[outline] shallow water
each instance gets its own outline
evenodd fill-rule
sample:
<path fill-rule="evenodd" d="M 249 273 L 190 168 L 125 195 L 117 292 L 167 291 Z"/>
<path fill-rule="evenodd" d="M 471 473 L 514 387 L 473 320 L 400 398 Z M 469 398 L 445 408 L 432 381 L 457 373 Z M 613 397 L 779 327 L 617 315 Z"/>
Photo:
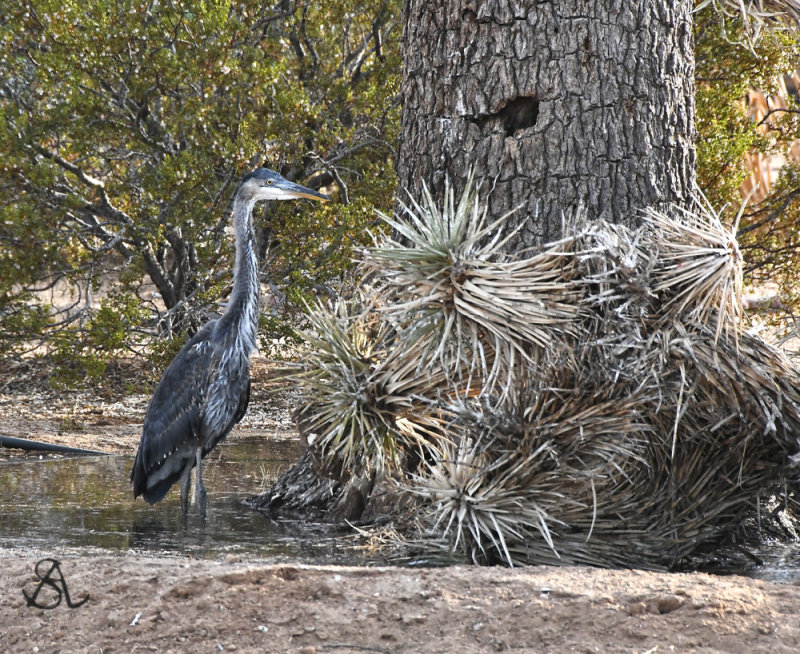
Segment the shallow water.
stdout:
<path fill-rule="evenodd" d="M 347 540 L 330 532 L 325 526 L 298 522 L 276 523 L 245 505 L 244 500 L 261 492 L 298 459 L 298 442 L 232 436 L 204 461 L 203 476 L 208 492 L 208 516 L 204 523 L 192 503 L 186 525 L 181 521 L 179 492 L 176 484 L 163 501 L 151 507 L 140 498 L 134 502 L 129 477 L 134 458 L 126 456 L 39 457 L 31 454 L 0 460 L 0 550 L 44 556 L 135 552 L 156 555 L 185 555 L 208 558 L 242 555 L 271 562 L 338 563 L 360 565 L 374 563 L 347 546 Z M 729 568 L 709 571 L 724 574 L 740 574 L 761 579 L 789 583 L 800 583 L 800 543 L 766 543 L 755 553 L 764 565 L 747 565 L 737 570 Z"/>
<path fill-rule="evenodd" d="M 800 542 L 769 542 L 763 544 L 753 553 L 762 561 L 762 565 L 753 565 L 742 571 L 732 571 L 735 573 L 767 581 L 771 581 L 796 584 L 800 583 Z"/>
<path fill-rule="evenodd" d="M 236 438 L 232 436 L 204 461 L 203 477 L 208 493 L 208 517 L 203 523 L 192 504 L 186 525 L 181 522 L 179 490 L 176 485 L 162 502 L 152 506 L 139 499 L 134 502 L 129 477 L 134 458 L 127 456 L 89 456 L 46 458 L 26 456 L 0 462 L 0 550 L 47 554 L 124 553 L 178 554 L 205 557 L 245 554 L 277 562 L 291 559 L 295 561 L 353 563 L 355 555 L 319 526 L 287 523 L 277 524 L 243 504 L 244 500 L 262 491 L 298 459 L 297 443 L 256 438 Z"/>

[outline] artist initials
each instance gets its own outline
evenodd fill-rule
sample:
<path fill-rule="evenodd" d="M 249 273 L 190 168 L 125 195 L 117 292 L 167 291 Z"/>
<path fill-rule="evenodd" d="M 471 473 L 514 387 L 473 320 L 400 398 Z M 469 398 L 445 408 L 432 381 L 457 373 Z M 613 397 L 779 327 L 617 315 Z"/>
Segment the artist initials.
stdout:
<path fill-rule="evenodd" d="M 35 571 L 36 575 L 40 581 L 35 591 L 30 596 L 23 588 L 22 592 L 27 602 L 27 606 L 31 606 L 42 609 L 55 609 L 61 602 L 63 596 L 66 600 L 66 603 L 69 608 L 77 608 L 90 599 L 88 594 L 81 600 L 73 603 L 68 590 L 66 581 L 60 568 L 60 562 L 54 559 L 47 558 L 39 561 L 35 567 Z M 37 599 L 41 590 L 46 586 L 57 592 L 57 597 L 53 604 L 37 603 Z M 43 568 L 49 563 L 49 568 L 43 575 L 40 569 Z M 57 572 L 57 577 L 53 575 Z"/>

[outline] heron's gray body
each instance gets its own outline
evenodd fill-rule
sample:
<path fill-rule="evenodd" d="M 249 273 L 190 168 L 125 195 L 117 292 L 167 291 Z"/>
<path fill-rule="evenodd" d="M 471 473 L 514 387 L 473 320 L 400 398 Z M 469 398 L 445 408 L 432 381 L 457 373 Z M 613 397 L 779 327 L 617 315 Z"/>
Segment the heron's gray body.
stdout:
<path fill-rule="evenodd" d="M 205 515 L 205 490 L 201 481 L 200 461 L 223 439 L 246 412 L 250 391 L 249 356 L 255 350 L 259 309 L 259 284 L 255 240 L 251 217 L 254 204 L 259 200 L 304 197 L 327 199 L 324 195 L 289 182 L 272 171 L 258 169 L 244 178 L 235 197 L 233 215 L 236 249 L 233 290 L 226 311 L 219 320 L 210 321 L 185 344 L 165 372 L 148 406 L 139 447 L 131 474 L 135 498 L 141 494 L 147 502 L 154 504 L 163 498 L 174 483 L 180 479 L 184 514 L 188 505 L 188 489 L 191 470 L 197 465 L 197 498 L 201 514 Z"/>
<path fill-rule="evenodd" d="M 165 373 L 149 404 L 132 476 L 135 496 L 142 495 L 151 505 L 161 500 L 174 483 L 195 466 L 198 448 L 204 458 L 245 414 L 249 400 L 250 381 L 249 362 L 235 355 L 226 354 L 223 347 L 213 341 L 213 331 L 218 322 L 212 321 L 203 327 L 183 348 Z M 240 359 L 231 366 L 231 359 Z"/>

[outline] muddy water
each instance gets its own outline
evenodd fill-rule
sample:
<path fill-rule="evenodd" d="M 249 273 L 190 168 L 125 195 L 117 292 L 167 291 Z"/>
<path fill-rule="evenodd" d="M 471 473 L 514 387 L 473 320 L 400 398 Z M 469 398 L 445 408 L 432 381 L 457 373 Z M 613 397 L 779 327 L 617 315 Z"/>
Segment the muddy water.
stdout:
<path fill-rule="evenodd" d="M 0 550 L 15 550 L 49 555 L 92 552 L 174 554 L 209 557 L 243 554 L 278 561 L 291 559 L 312 562 L 353 562 L 353 555 L 320 526 L 308 525 L 276 524 L 244 505 L 243 500 L 263 490 L 298 458 L 297 444 L 293 442 L 233 438 L 219 446 L 204 463 L 203 477 L 208 493 L 208 517 L 203 522 L 192 505 L 185 525 L 181 521 L 179 492 L 176 485 L 162 502 L 151 507 L 140 499 L 133 501 L 129 477 L 133 459 L 126 456 L 90 456 L 47 458 L 28 456 L 0 461 Z"/>
<path fill-rule="evenodd" d="M 17 456 L 0 460 L 0 551 L 14 551 L 45 556 L 96 553 L 123 554 L 127 552 L 184 555 L 209 558 L 243 555 L 273 562 L 296 561 L 311 563 L 375 564 L 347 546 L 347 540 L 330 533 L 324 526 L 305 523 L 274 523 L 242 502 L 263 490 L 298 459 L 297 442 L 233 437 L 218 447 L 205 462 L 203 475 L 209 495 L 208 518 L 203 522 L 192 505 L 186 524 L 181 521 L 179 493 L 176 486 L 161 503 L 151 507 L 140 499 L 133 501 L 129 478 L 132 456 L 97 456 L 59 457 Z M 763 565 L 744 565 L 741 569 L 707 570 L 727 574 L 740 574 L 772 581 L 800 583 L 800 543 L 766 543 L 755 554 L 763 561 Z"/>

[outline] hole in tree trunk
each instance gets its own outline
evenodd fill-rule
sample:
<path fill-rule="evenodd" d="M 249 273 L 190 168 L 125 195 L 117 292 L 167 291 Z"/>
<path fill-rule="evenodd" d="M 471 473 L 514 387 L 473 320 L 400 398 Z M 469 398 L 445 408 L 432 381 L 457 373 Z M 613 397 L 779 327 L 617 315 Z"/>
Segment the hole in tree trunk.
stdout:
<path fill-rule="evenodd" d="M 539 109 L 539 101 L 534 97 L 519 97 L 510 101 L 496 113 L 469 118 L 483 130 L 488 124 L 491 132 L 501 127 L 506 137 L 513 136 L 519 131 L 533 127 L 537 121 Z"/>

